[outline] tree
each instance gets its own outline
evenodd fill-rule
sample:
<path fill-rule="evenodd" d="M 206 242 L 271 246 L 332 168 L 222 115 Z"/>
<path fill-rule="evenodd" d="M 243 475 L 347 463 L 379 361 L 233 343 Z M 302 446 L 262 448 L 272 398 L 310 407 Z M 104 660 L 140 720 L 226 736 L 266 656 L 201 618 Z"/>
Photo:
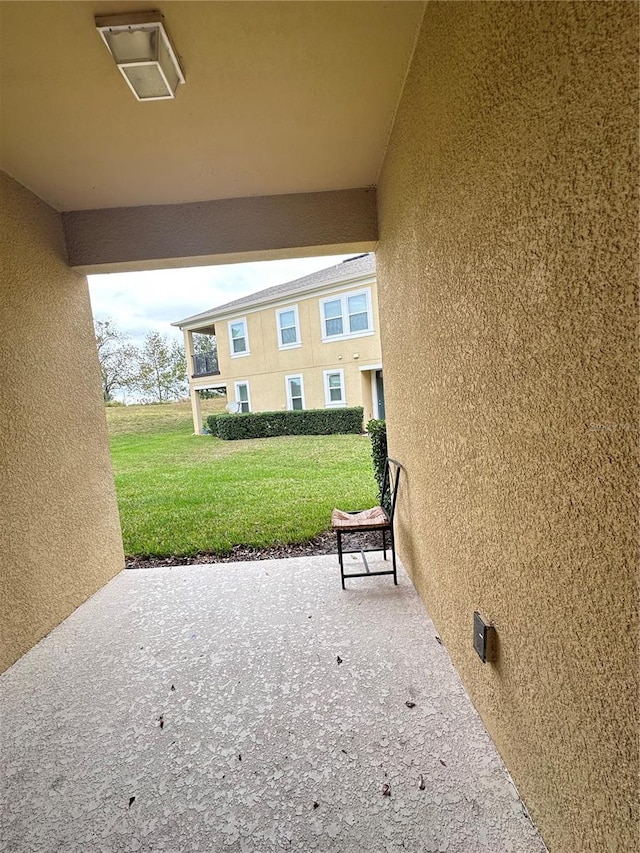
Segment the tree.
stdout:
<path fill-rule="evenodd" d="M 113 395 L 116 390 L 124 390 L 130 388 L 136 371 L 138 356 L 137 348 L 130 343 L 130 339 L 127 335 L 119 331 L 111 319 L 93 321 L 102 379 L 103 394 L 105 402 L 113 401 Z"/>
<path fill-rule="evenodd" d="M 137 388 L 148 401 L 159 402 L 165 402 L 179 398 L 186 393 L 185 356 L 182 346 L 176 340 L 170 341 L 168 335 L 163 335 L 156 331 L 152 331 L 147 334 L 142 347 L 138 352 L 138 363 L 137 374 L 134 381 Z"/>
<path fill-rule="evenodd" d="M 218 370 L 218 364 L 217 341 L 214 335 L 196 333 L 193 336 L 193 352 L 195 357 L 195 364 L 187 366 L 190 371 L 193 367 L 195 373 L 202 372 L 207 373 Z"/>
<path fill-rule="evenodd" d="M 214 355 L 217 359 L 217 344 L 216 337 L 213 335 L 200 333 L 194 333 L 193 338 L 193 348 L 194 354 L 203 355 Z"/>
<path fill-rule="evenodd" d="M 193 333 L 193 351 L 194 355 L 207 357 L 210 361 L 212 360 L 216 370 L 218 369 L 217 339 L 215 335 L 200 333 Z M 202 399 L 212 399 L 226 396 L 226 388 L 209 388 L 207 389 L 201 389 L 197 392 Z"/>

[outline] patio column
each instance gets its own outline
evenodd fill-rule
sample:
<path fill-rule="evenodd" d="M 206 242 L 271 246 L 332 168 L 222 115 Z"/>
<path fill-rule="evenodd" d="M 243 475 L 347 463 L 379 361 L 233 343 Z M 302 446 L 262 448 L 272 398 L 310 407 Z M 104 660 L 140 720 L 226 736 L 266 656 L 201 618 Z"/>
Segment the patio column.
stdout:
<path fill-rule="evenodd" d="M 194 353 L 193 340 L 193 332 L 188 329 L 183 330 L 187 370 L 187 375 L 189 379 L 189 389 L 194 429 L 194 434 L 199 435 L 202 429 L 202 419 L 200 398 L 197 390 L 192 386 L 191 379 L 193 371 L 193 357 Z"/>

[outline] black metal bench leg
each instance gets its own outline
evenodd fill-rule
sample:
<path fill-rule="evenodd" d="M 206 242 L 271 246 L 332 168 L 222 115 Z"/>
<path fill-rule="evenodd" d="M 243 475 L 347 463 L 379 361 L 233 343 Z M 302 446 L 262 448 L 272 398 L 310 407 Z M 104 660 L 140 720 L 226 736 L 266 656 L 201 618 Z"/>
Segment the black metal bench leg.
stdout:
<path fill-rule="evenodd" d="M 398 585 L 397 578 L 396 560 L 395 545 L 395 540 L 394 535 L 392 527 L 390 531 L 392 558 L 393 573 L 394 585 Z"/>
<path fill-rule="evenodd" d="M 386 545 L 386 529 L 382 529 L 382 536 L 383 554 L 383 558 L 385 561 L 387 560 L 386 551 L 387 550 Z"/>
<path fill-rule="evenodd" d="M 341 538 L 342 532 L 339 530 L 337 530 L 337 541 L 339 561 L 341 574 L 341 580 L 343 591 L 345 588 L 345 580 L 343 562 L 342 540 Z"/>

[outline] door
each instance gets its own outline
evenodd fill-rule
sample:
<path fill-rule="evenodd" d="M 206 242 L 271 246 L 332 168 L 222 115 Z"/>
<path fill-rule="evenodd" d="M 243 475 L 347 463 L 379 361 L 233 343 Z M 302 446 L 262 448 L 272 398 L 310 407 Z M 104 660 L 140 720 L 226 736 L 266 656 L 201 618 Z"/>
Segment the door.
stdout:
<path fill-rule="evenodd" d="M 377 405 L 377 418 L 382 420 L 385 419 L 384 387 L 383 382 L 383 374 L 382 370 L 377 370 L 375 374 Z"/>

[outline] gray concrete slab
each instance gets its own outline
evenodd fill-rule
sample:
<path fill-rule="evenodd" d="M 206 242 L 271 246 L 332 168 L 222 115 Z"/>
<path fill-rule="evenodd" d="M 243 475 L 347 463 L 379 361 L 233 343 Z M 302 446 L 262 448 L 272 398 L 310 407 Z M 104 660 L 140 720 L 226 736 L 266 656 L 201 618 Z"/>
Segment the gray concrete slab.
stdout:
<path fill-rule="evenodd" d="M 403 571 L 396 589 L 389 577 L 351 581 L 342 592 L 335 556 L 122 572 L 0 678 L 2 710 L 2 850 L 23 853 L 103 853 L 320 851 L 346 853 L 398 851 L 464 853 L 540 853 L 545 850 L 488 735 L 468 699 L 425 610 Z"/>

